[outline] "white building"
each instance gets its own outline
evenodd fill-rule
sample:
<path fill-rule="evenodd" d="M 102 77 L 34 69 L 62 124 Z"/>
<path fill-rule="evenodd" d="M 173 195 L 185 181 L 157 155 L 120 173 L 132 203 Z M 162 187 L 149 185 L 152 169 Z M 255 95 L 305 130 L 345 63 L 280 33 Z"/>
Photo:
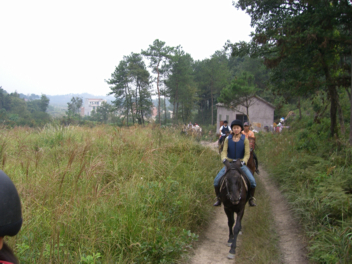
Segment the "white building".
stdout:
<path fill-rule="evenodd" d="M 101 106 L 103 102 L 106 102 L 106 100 L 102 99 L 98 99 L 94 98 L 94 99 L 85 98 L 82 106 L 81 109 L 80 115 L 83 116 L 90 116 L 92 111 L 94 110 L 95 111 Z"/>
<path fill-rule="evenodd" d="M 252 96 L 246 103 L 235 106 L 230 109 L 224 106 L 224 104 L 220 103 L 217 104 L 217 127 L 216 131 L 219 131 L 219 129 L 222 125 L 224 120 L 228 120 L 229 126 L 233 120 L 237 119 L 243 122 L 249 121 L 253 129 L 260 131 L 264 130 L 266 126 L 270 128 L 273 124 L 274 120 L 274 114 L 275 106 L 258 96 Z M 246 115 L 247 111 L 245 104 L 247 104 L 248 108 L 248 116 Z"/>

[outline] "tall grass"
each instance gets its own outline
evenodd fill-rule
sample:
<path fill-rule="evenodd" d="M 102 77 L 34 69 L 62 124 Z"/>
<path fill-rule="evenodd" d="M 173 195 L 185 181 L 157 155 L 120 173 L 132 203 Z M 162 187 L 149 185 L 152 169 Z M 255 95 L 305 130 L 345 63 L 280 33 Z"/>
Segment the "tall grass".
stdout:
<path fill-rule="evenodd" d="M 22 263 L 173 263 L 192 246 L 192 242 L 198 238 L 195 234 L 207 219 L 212 208 L 208 206 L 212 201 L 212 182 L 219 166 L 218 154 L 171 130 L 152 127 L 132 127 L 124 129 L 106 126 L 87 128 L 49 125 L 41 129 L 19 128 L 0 131 L 0 168 L 11 177 L 18 189 L 22 202 L 24 223 L 21 231 L 15 238 L 6 239 L 14 249 Z"/>
<path fill-rule="evenodd" d="M 296 212 L 300 217 L 309 240 L 310 259 L 322 263 L 352 263 L 352 236 L 351 228 L 352 224 L 351 195 L 352 185 L 351 148 L 342 140 L 328 139 L 328 120 L 324 120 L 319 124 L 314 124 L 308 120 L 298 121 L 301 127 L 282 134 L 260 134 L 258 142 L 258 153 L 273 177 L 280 186 L 284 193 L 288 198 Z"/>

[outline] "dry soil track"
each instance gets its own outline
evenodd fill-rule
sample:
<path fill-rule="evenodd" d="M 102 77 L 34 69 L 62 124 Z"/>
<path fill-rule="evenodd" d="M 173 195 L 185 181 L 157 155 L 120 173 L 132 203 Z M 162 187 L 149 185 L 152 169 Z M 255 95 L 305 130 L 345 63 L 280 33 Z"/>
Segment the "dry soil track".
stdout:
<path fill-rule="evenodd" d="M 306 245 L 304 237 L 300 232 L 300 228 L 295 219 L 286 200 L 276 186 L 269 178 L 267 173 L 260 167 L 260 183 L 264 185 L 267 192 L 269 194 L 272 206 L 272 213 L 274 218 L 276 230 L 279 236 L 279 243 L 281 255 L 281 263 L 288 264 L 306 264 L 310 263 L 307 259 Z M 214 218 L 200 238 L 192 257 L 189 263 L 194 264 L 230 264 L 235 263 L 235 261 L 227 259 L 227 255 L 230 248 L 226 246 L 228 235 L 227 218 L 222 208 L 214 208 Z M 201 143 L 204 145 L 216 149 L 216 143 Z M 241 236 L 239 236 L 238 246 L 238 250 L 240 250 L 241 242 Z"/>

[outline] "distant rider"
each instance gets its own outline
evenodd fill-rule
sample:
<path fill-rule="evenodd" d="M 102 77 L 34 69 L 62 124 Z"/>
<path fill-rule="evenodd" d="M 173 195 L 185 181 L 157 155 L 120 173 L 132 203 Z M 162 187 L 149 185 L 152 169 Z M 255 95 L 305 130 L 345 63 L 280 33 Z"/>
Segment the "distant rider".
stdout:
<path fill-rule="evenodd" d="M 219 140 L 219 144 L 221 144 L 225 139 L 228 133 L 230 133 L 230 128 L 228 126 L 228 122 L 226 119 L 223 123 L 223 127 L 222 125 L 219 130 L 221 136 L 220 136 Z"/>
<path fill-rule="evenodd" d="M 232 132 L 229 136 L 225 138 L 223 150 L 221 154 L 221 159 L 223 163 L 226 158 L 230 162 L 240 159 L 242 164 L 241 170 L 244 175 L 246 175 L 249 180 L 250 184 L 250 191 L 249 206 L 257 206 L 254 202 L 255 199 L 254 196 L 256 184 L 255 179 L 250 171 L 246 165 L 250 156 L 250 151 L 249 142 L 247 138 L 241 133 L 243 129 L 242 121 L 238 120 L 234 120 L 231 124 L 231 128 Z M 221 177 L 226 173 L 226 167 L 224 166 L 217 175 L 214 180 L 214 184 L 215 192 L 217 197 L 217 201 L 213 206 L 221 206 L 220 193 L 220 188 L 219 184 Z"/>
<path fill-rule="evenodd" d="M 244 131 L 243 129 L 242 134 L 244 134 L 247 139 L 251 138 L 255 138 L 255 135 L 253 131 L 249 130 L 249 124 L 250 123 L 246 122 L 244 124 Z M 252 150 L 254 161 L 255 159 L 256 169 L 256 173 L 259 174 L 258 166 L 259 164 L 258 165 L 258 160 L 256 154 L 255 155 L 254 150 Z"/>

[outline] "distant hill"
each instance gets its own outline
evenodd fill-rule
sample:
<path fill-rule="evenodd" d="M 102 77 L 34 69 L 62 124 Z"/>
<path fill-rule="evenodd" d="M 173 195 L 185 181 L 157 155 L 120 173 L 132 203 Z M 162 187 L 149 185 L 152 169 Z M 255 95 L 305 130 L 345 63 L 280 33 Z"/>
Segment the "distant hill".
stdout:
<path fill-rule="evenodd" d="M 98 96 L 86 93 L 81 93 L 83 94 L 76 94 L 56 95 L 47 95 L 47 96 L 50 100 L 49 105 L 58 106 L 67 107 L 67 103 L 71 101 L 72 97 L 79 97 L 83 99 L 88 98 L 94 98 L 105 99 L 108 103 L 112 104 L 111 103 L 114 99 L 114 97 L 112 96 Z"/>

